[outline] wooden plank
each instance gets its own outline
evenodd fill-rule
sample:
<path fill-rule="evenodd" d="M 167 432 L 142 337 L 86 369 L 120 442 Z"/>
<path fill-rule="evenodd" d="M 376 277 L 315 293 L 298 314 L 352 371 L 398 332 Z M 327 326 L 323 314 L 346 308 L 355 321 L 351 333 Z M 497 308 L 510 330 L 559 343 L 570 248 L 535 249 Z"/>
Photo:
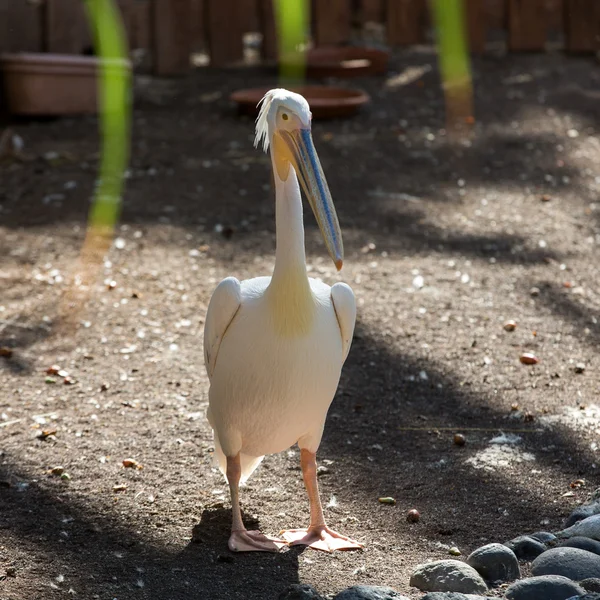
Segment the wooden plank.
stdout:
<path fill-rule="evenodd" d="M 600 48 L 600 7 L 597 0 L 565 0 L 565 29 L 566 47 L 567 51 L 575 53 L 593 53 Z"/>
<path fill-rule="evenodd" d="M 487 23 L 489 28 L 494 29 L 501 29 L 503 30 L 508 28 L 508 21 L 507 0 L 481 0 L 484 4 L 484 9 Z"/>
<path fill-rule="evenodd" d="M 315 39 L 316 45 L 331 45 L 345 43 L 350 39 L 351 29 L 351 5 L 350 0 L 315 0 L 314 8 L 315 12 Z"/>
<path fill-rule="evenodd" d="M 236 0 L 207 0 L 207 27 L 208 47 L 211 66 L 220 67 L 243 59 L 243 34 L 245 30 L 245 26 L 240 17 Z"/>
<path fill-rule="evenodd" d="M 48 52 L 67 54 L 81 54 L 85 48 L 90 45 L 91 33 L 88 26 L 83 4 L 80 0 L 46 0 L 46 48 Z"/>
<path fill-rule="evenodd" d="M 153 43 L 152 9 L 150 0 L 135 0 L 134 9 L 134 24 L 135 22 L 134 47 L 137 49 L 151 50 Z"/>
<path fill-rule="evenodd" d="M 158 75 L 175 75 L 185 73 L 190 67 L 190 37 L 189 33 L 190 15 L 190 0 L 154 0 L 152 4 L 153 11 L 152 15 L 153 25 L 153 56 L 154 72 Z"/>
<path fill-rule="evenodd" d="M 205 33 L 204 0 L 191 0 L 190 29 L 190 34 L 191 38 L 190 43 L 191 52 L 199 52 L 206 49 L 207 43 Z"/>
<path fill-rule="evenodd" d="M 43 15 L 41 6 L 25 2 L 14 2 L 14 0 L 0 0 L 0 51 L 11 52 L 23 51 L 28 52 L 39 52 L 43 50 Z"/>
<path fill-rule="evenodd" d="M 425 15 L 425 4 L 423 0 L 387 0 L 387 36 L 389 45 L 399 45 L 404 46 L 422 43 L 425 39 L 424 23 Z"/>
<path fill-rule="evenodd" d="M 362 23 L 373 22 L 380 23 L 384 22 L 384 4 L 383 0 L 360 0 L 360 7 L 359 18 Z"/>
<path fill-rule="evenodd" d="M 263 59 L 268 60 L 276 59 L 278 55 L 278 49 L 277 28 L 273 3 L 274 0 L 259 0 L 259 16 L 260 30 L 263 36 L 261 53 Z"/>
<path fill-rule="evenodd" d="M 542 51 L 545 49 L 547 20 L 546 19 L 546 11 L 545 0 L 509 0 L 508 10 L 509 26 L 509 38 L 508 43 L 510 51 Z"/>
<path fill-rule="evenodd" d="M 239 14 L 239 18 L 243 32 L 255 32 L 259 30 L 258 7 L 258 0 L 237 0 L 236 5 L 236 9 Z"/>
<path fill-rule="evenodd" d="M 484 52 L 485 48 L 487 28 L 485 9 L 484 4 L 479 0 L 464 0 L 466 23 L 466 27 L 468 35 L 470 52 L 480 54 Z"/>
<path fill-rule="evenodd" d="M 561 0 L 546 0 L 546 11 L 547 25 L 548 29 L 557 32 L 564 32 L 564 21 L 565 3 Z"/>

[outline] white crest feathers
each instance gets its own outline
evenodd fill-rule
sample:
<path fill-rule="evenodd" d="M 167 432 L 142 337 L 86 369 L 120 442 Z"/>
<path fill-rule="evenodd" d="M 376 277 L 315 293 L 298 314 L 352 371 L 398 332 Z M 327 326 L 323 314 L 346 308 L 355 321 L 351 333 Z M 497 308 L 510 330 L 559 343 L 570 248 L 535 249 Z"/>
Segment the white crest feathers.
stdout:
<path fill-rule="evenodd" d="M 268 116 L 270 108 L 274 98 L 279 92 L 285 90 L 273 89 L 266 93 L 257 106 L 260 106 L 259 114 L 256 120 L 256 125 L 254 145 L 256 148 L 262 142 L 264 152 L 267 152 L 269 147 L 270 142 L 268 128 Z"/>

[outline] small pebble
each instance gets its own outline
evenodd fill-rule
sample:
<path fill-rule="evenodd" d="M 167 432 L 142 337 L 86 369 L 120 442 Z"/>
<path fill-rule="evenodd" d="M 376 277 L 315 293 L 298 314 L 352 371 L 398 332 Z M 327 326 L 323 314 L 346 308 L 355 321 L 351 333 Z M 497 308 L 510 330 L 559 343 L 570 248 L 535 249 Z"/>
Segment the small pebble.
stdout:
<path fill-rule="evenodd" d="M 580 374 L 584 373 L 586 367 L 584 363 L 577 363 L 574 369 L 575 373 Z"/>
<path fill-rule="evenodd" d="M 140 465 L 134 459 L 128 458 L 122 461 L 123 466 L 126 468 L 130 468 L 139 469 Z"/>
<path fill-rule="evenodd" d="M 532 353 L 526 352 L 527 353 L 523 353 L 520 357 L 520 362 L 523 364 L 530 365 L 534 365 L 539 363 L 539 359 Z"/>
<path fill-rule="evenodd" d="M 419 521 L 420 519 L 420 515 L 419 511 L 415 509 L 410 509 L 412 510 L 409 510 L 406 516 L 406 520 L 410 523 L 415 523 Z"/>
<path fill-rule="evenodd" d="M 458 556 L 462 555 L 462 554 L 459 548 L 455 546 L 453 546 L 448 549 L 448 553 L 453 556 Z"/>
<path fill-rule="evenodd" d="M 390 505 L 394 505 L 396 504 L 396 500 L 392 497 L 381 497 L 377 499 L 380 503 Z"/>
<path fill-rule="evenodd" d="M 64 472 L 64 467 L 62 466 L 56 466 L 49 470 L 52 475 L 58 476 L 62 475 Z"/>
<path fill-rule="evenodd" d="M 515 330 L 517 326 L 517 322 L 513 320 L 509 320 L 504 323 L 503 327 L 505 331 L 511 332 Z"/>
<path fill-rule="evenodd" d="M 540 295 L 540 289 L 536 287 L 532 287 L 529 292 L 531 297 L 536 297 Z"/>
<path fill-rule="evenodd" d="M 464 446 L 466 442 L 466 439 L 464 435 L 459 433 L 455 433 L 453 439 L 453 443 L 458 446 Z"/>
<path fill-rule="evenodd" d="M 13 354 L 13 350 L 10 348 L 5 346 L 1 346 L 0 349 L 0 357 L 9 358 L 11 358 Z"/>

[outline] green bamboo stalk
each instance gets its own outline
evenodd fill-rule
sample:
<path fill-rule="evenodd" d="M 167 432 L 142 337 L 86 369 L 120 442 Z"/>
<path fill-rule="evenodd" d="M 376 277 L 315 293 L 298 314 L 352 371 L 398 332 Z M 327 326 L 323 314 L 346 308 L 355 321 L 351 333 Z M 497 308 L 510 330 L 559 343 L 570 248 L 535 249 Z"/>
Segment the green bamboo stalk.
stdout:
<path fill-rule="evenodd" d="M 472 83 L 469 52 L 465 27 L 465 19 L 464 0 L 431 0 L 431 4 L 435 27 L 437 41 L 438 57 L 446 103 L 447 119 L 449 128 L 456 128 L 472 122 Z"/>
<path fill-rule="evenodd" d="M 303 82 L 305 78 L 306 64 L 307 33 L 309 27 L 310 9 L 308 0 L 275 0 L 275 14 L 278 33 L 280 65 L 280 80 L 282 85 L 293 85 Z"/>
<path fill-rule="evenodd" d="M 100 61 L 98 85 L 99 119 L 101 134 L 102 150 L 98 184 L 88 222 L 89 228 L 111 234 L 120 215 L 125 171 L 129 157 L 129 147 L 131 104 L 130 92 L 131 82 L 127 40 L 119 11 L 113 0 L 85 0 L 85 5 L 94 35 L 96 51 Z"/>

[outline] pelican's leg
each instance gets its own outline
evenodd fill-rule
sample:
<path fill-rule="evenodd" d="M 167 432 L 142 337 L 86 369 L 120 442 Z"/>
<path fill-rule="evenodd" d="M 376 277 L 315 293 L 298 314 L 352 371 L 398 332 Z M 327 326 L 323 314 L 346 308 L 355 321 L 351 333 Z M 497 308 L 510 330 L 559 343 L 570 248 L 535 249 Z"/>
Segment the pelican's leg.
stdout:
<path fill-rule="evenodd" d="M 239 484 L 241 473 L 240 456 L 239 453 L 234 457 L 227 457 L 227 478 L 229 483 L 232 506 L 232 529 L 228 544 L 229 549 L 236 552 L 249 551 L 258 551 L 277 552 L 284 543 L 274 538 L 269 538 L 258 531 L 253 530 L 249 531 L 244 527 L 242 519 L 239 501 Z"/>
<path fill-rule="evenodd" d="M 304 482 L 308 494 L 310 506 L 310 524 L 308 529 L 298 529 L 283 531 L 281 534 L 284 540 L 292 545 L 306 545 L 316 549 L 325 551 L 359 549 L 364 545 L 332 530 L 326 525 L 318 489 L 317 475 L 316 454 L 305 449 L 301 449 L 301 464 Z"/>

